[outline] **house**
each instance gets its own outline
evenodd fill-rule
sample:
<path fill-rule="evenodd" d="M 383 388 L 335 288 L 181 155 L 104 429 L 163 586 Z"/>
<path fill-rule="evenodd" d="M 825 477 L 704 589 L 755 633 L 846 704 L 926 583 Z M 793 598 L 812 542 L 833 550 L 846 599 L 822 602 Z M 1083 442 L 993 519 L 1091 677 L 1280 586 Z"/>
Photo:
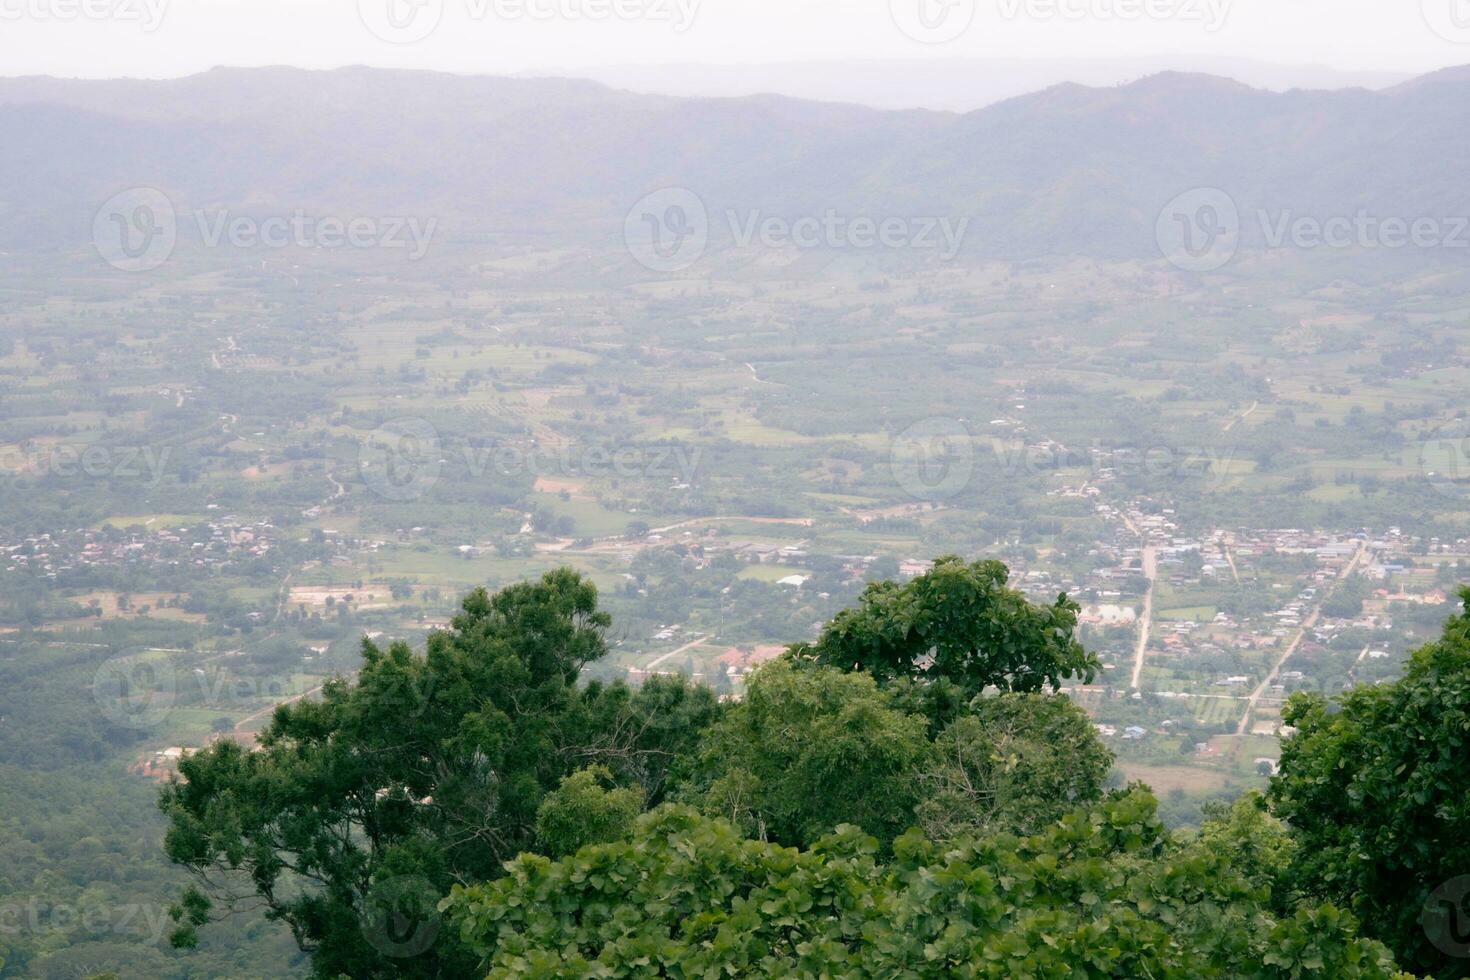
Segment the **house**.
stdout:
<path fill-rule="evenodd" d="M 926 574 L 933 569 L 933 561 L 906 559 L 900 561 L 900 577 L 904 579 L 911 579 Z"/>

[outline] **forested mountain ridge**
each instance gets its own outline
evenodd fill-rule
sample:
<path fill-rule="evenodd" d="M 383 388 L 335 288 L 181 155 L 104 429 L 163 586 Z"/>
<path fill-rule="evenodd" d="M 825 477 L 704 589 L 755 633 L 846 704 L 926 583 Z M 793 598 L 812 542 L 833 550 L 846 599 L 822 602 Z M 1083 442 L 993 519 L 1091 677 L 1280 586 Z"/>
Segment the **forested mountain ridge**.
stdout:
<path fill-rule="evenodd" d="M 967 216 L 974 227 L 966 248 L 1015 257 L 1083 253 L 1117 257 L 1156 255 L 1155 222 L 1166 202 L 1194 187 L 1219 187 L 1240 203 L 1247 245 L 1263 238 L 1255 211 L 1304 215 L 1450 216 L 1470 213 L 1470 195 L 1458 167 L 1470 146 L 1470 72 L 1453 68 L 1384 90 L 1266 92 L 1208 76 L 1167 73 L 1108 90 L 1063 85 L 966 114 L 877 110 L 767 96 L 732 99 L 682 99 L 620 92 L 586 81 L 472 77 L 354 68 L 329 72 L 232 68 L 172 81 L 70 81 L 34 78 L 0 80 L 0 124 L 8 135 L 0 159 L 0 238 L 6 245 L 86 243 L 96 207 L 123 187 L 156 186 L 179 207 L 432 217 L 454 234 L 580 238 L 618 233 L 631 204 L 654 189 L 689 188 L 716 214 L 730 208 L 788 215 Z"/>
<path fill-rule="evenodd" d="M 1321 695 L 1294 695 L 1289 712 L 1304 725 L 1303 742 L 1289 745 L 1268 802 L 1257 793 L 1214 811 L 1194 836 L 1165 832 L 1146 786 L 1104 790 L 1111 757 L 1078 707 L 1055 692 L 1064 679 L 1086 679 L 1097 664 L 1069 638 L 1079 608 L 1064 597 L 1039 607 L 1008 587 L 1005 565 L 945 557 L 909 584 L 875 583 L 817 639 L 756 670 L 740 700 L 721 701 L 681 676 L 652 678 L 644 687 L 576 683 L 583 668 L 605 654 L 609 620 L 591 583 L 569 568 L 496 592 L 472 591 L 449 629 L 432 635 L 425 653 L 366 642 L 360 678 L 330 683 L 321 700 L 280 706 L 255 753 L 225 739 L 184 761 L 162 795 L 169 855 L 199 878 L 173 910 L 175 946 L 194 947 L 209 922 L 251 893 L 311 954 L 315 977 L 759 975 L 1403 978 L 1392 957 L 1442 977 L 1464 976 L 1455 915 L 1436 904 L 1456 855 L 1414 855 L 1416 842 L 1384 833 L 1404 821 L 1424 840 L 1452 840 L 1464 830 L 1462 771 L 1394 753 L 1438 724 L 1467 731 L 1470 611 L 1419 654 L 1404 681 L 1353 691 L 1330 720 Z M 1393 763 L 1417 791 L 1408 800 L 1322 790 L 1321 768 L 1345 788 L 1375 784 Z M 1324 838 L 1363 853 L 1324 866 Z M 1367 879 L 1337 873 L 1359 863 Z"/>

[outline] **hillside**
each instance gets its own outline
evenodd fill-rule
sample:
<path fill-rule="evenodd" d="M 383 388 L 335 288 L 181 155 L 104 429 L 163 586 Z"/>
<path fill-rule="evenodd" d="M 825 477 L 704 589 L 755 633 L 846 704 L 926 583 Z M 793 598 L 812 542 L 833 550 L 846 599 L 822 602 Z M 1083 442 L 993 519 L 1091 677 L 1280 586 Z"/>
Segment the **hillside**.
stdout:
<path fill-rule="evenodd" d="M 122 188 L 159 187 L 182 212 L 198 208 L 431 216 L 453 234 L 536 236 L 615 235 L 632 203 L 652 190 L 675 185 L 697 192 L 715 216 L 729 209 L 786 215 L 969 216 L 973 227 L 967 247 L 983 254 L 1016 257 L 1079 253 L 1123 257 L 1155 254 L 1154 225 L 1163 204 L 1193 186 L 1218 186 L 1234 196 L 1243 213 L 1406 216 L 1466 214 L 1470 197 L 1459 172 L 1469 138 L 1470 73 L 1451 69 L 1382 91 L 1266 92 L 1207 76 L 1163 73 L 1117 89 L 1064 85 L 963 115 L 918 111 L 891 112 L 766 96 L 731 99 L 679 99 L 614 91 L 591 82 L 473 77 L 356 68 L 323 73 L 286 69 L 229 69 L 172 81 L 67 81 L 31 78 L 0 81 L 0 125 L 8 135 L 0 166 L 4 197 L 0 244 L 86 245 L 97 205 Z M 1251 217 L 1243 235 L 1249 245 L 1260 229 Z"/>

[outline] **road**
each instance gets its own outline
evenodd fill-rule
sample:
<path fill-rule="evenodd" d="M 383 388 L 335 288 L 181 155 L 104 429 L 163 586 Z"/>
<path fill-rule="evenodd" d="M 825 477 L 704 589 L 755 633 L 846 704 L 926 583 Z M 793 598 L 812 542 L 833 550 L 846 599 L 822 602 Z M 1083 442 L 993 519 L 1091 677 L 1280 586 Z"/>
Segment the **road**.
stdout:
<path fill-rule="evenodd" d="M 1276 681 L 1281 670 L 1294 654 L 1307 634 L 1320 618 L 1323 605 L 1336 590 L 1326 590 L 1308 617 L 1304 620 L 1295 637 L 1285 650 L 1265 679 L 1255 689 L 1248 700 L 1246 709 L 1237 727 L 1236 736 L 1247 735 L 1254 709 L 1264 694 Z M 1344 567 L 1335 581 L 1335 586 L 1339 586 L 1354 572 L 1368 552 L 1368 542 L 1364 540 L 1352 559 Z"/>
<path fill-rule="evenodd" d="M 809 518 L 782 518 L 729 516 L 727 517 L 711 517 L 690 519 L 661 527 L 651 528 L 649 534 L 664 534 L 668 532 L 693 526 L 731 522 L 746 522 L 750 523 L 810 527 L 814 525 L 814 520 Z M 606 540 L 616 540 L 621 536 L 614 536 Z"/>
<path fill-rule="evenodd" d="M 750 362 L 745 362 L 744 365 L 750 372 L 752 378 L 756 383 L 774 386 L 783 386 L 776 383 L 760 378 L 756 369 Z"/>
<path fill-rule="evenodd" d="M 1140 684 L 1151 628 L 1155 579 L 1157 575 L 1157 552 L 1154 546 L 1146 545 L 1143 550 L 1143 572 L 1149 583 L 1144 599 L 1143 611 L 1139 621 L 1139 636 L 1130 688 L 1135 691 L 1140 689 Z"/>
<path fill-rule="evenodd" d="M 1240 579 L 1235 561 L 1231 550 L 1228 544 L 1222 544 L 1221 547 L 1231 571 L 1234 580 L 1236 584 L 1240 584 Z"/>
<path fill-rule="evenodd" d="M 1229 432 L 1239 423 L 1243 421 L 1256 411 L 1259 406 L 1259 401 L 1256 401 L 1246 410 L 1240 415 L 1234 418 L 1224 427 L 1223 432 Z"/>
<path fill-rule="evenodd" d="M 705 635 L 700 635 L 690 642 L 657 658 L 644 667 L 645 671 L 651 672 L 672 658 L 702 644 L 709 637 Z"/>
<path fill-rule="evenodd" d="M 259 710 L 244 718 L 235 725 L 235 732 L 244 731 L 246 726 L 250 723 L 274 712 L 277 707 L 294 703 L 317 693 L 322 690 L 324 684 L 315 687 L 301 694 L 293 696 Z"/>
<path fill-rule="evenodd" d="M 1357 684 L 1357 679 L 1356 674 L 1358 668 L 1369 653 L 1371 649 L 1371 644 L 1365 646 L 1355 659 L 1353 664 L 1348 673 L 1350 683 Z"/>

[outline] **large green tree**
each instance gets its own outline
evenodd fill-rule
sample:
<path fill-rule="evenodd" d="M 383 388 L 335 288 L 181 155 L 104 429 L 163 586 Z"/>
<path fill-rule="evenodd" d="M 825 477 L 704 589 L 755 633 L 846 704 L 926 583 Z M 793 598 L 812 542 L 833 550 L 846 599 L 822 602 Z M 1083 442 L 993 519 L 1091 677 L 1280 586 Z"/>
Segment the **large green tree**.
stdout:
<path fill-rule="evenodd" d="M 710 815 L 724 817 L 757 839 L 804 846 L 845 823 L 859 825 L 886 845 L 915 824 L 938 839 L 981 830 L 1034 831 L 1080 804 L 1098 800 L 1113 760 L 1084 713 L 1064 696 L 1005 694 L 979 695 L 953 710 L 957 717 L 946 726 L 935 726 L 921 709 L 933 703 L 916 686 L 902 683 L 883 689 L 868 674 L 779 659 L 763 666 L 749 676 L 744 697 L 707 731 L 674 796 Z"/>
<path fill-rule="evenodd" d="M 160 804 L 171 820 L 165 844 L 170 857 L 195 872 L 202 885 L 182 902 L 178 942 L 186 946 L 217 907 L 240 901 L 264 905 L 268 916 L 288 925 L 321 977 L 462 976 L 470 961 L 459 942 L 435 935 L 434 907 L 451 884 L 495 878 L 509 859 L 535 846 L 538 812 L 566 775 L 593 765 L 657 804 L 671 762 L 692 752 L 695 735 L 717 712 L 712 694 L 677 681 L 657 681 L 634 693 L 623 686 L 577 685 L 582 667 L 604 655 L 608 616 L 598 610 L 596 588 L 572 570 L 560 570 L 490 595 L 480 589 L 469 594 L 449 629 L 432 634 L 422 656 L 400 642 L 383 650 L 365 641 L 360 676 L 327 684 L 320 698 L 278 708 L 254 753 L 224 740 L 182 762 L 179 779 L 164 790 Z"/>
<path fill-rule="evenodd" d="M 824 668 L 804 669 L 782 659 L 764 665 L 750 676 L 742 700 L 706 733 L 679 797 L 696 803 L 706 812 L 728 818 L 753 837 L 789 844 L 808 844 L 842 823 L 856 823 L 889 842 L 912 823 L 921 775 L 935 760 L 924 716 L 902 712 L 869 676 Z"/>
<path fill-rule="evenodd" d="M 915 831 L 898 838 L 888 860 L 877 840 L 848 825 L 800 850 L 749 839 L 728 823 L 673 806 L 643 816 L 631 841 L 588 847 L 558 862 L 530 854 L 513 861 L 507 878 L 455 891 L 444 906 L 452 926 L 492 978 L 693 976 L 1081 978 L 1147 977 L 1163 980 L 1246 978 L 1346 980 L 1396 977 L 1390 954 L 1378 943 L 1357 938 L 1352 918 L 1329 905 L 1303 906 L 1278 917 L 1266 906 L 1263 889 L 1231 863 L 1231 850 L 1211 840 L 1181 841 L 1164 832 L 1149 794 L 1138 789 L 1067 816 L 1033 837 L 994 834 L 936 845 Z"/>
<path fill-rule="evenodd" d="M 1102 744 L 1088 716 L 1067 697 L 1035 694 L 1004 694 L 974 697 L 963 715 L 941 731 L 935 743 L 935 760 L 922 775 L 915 821 L 930 838 L 943 840 L 969 832 L 1004 830 L 1020 833 L 1036 832 L 1076 807 L 1098 800 L 1114 761 L 1111 752 Z"/>
<path fill-rule="evenodd" d="M 1064 678 L 1092 679 L 1100 664 L 1075 638 L 1079 607 L 1062 594 L 1052 605 L 1036 605 L 1007 584 L 1010 571 L 999 561 L 966 562 L 955 555 L 938 558 L 932 570 L 904 584 L 888 581 L 869 584 L 855 607 L 839 613 L 812 644 L 795 644 L 792 655 L 849 671 L 866 671 L 882 684 L 896 678 L 941 679 L 958 686 L 968 697 L 990 688 L 1026 693 L 1058 688 Z"/>
<path fill-rule="evenodd" d="M 1355 687 L 1333 703 L 1316 694 L 1294 694 L 1283 713 L 1284 720 L 1298 731 L 1284 742 L 1279 774 L 1269 791 L 1274 810 L 1290 824 L 1299 844 L 1290 870 L 1294 884 L 1308 894 L 1328 898 L 1356 911 L 1368 932 L 1392 946 L 1404 964 L 1446 977 L 1470 976 L 1470 785 L 1470 613 L 1449 620 L 1441 639 L 1414 652 L 1403 678 L 1393 683 Z M 1469 588 L 1460 593 L 1470 611 Z"/>

